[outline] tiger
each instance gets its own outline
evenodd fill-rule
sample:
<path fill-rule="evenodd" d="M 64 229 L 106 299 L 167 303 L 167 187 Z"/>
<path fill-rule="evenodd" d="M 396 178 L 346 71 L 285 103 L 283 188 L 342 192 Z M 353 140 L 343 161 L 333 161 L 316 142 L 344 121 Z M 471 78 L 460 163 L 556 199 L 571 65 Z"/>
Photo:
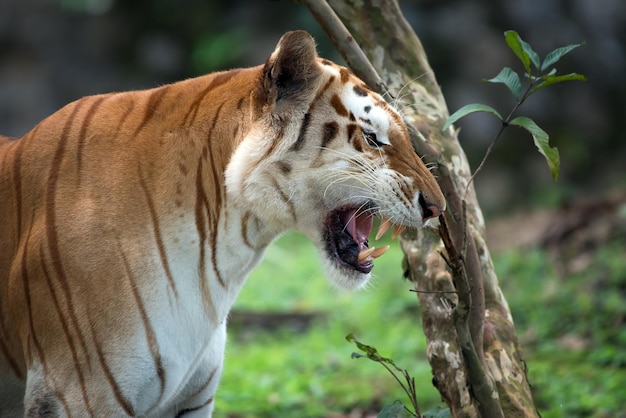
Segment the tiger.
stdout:
<path fill-rule="evenodd" d="M 431 171 L 415 153 L 405 123 L 398 112 L 345 67 L 318 56 L 314 39 L 305 30 L 284 33 L 264 64 L 254 67 L 218 72 L 144 90 L 88 96 L 72 102 L 39 123 L 20 139 L 0 136 L 0 416 L 124 417 L 209 417 L 213 414 L 216 390 L 222 372 L 229 312 L 250 271 L 258 264 L 269 244 L 286 230 L 299 231 L 315 245 L 328 280 L 338 288 L 359 289 L 368 284 L 375 259 L 389 248 L 369 246 L 370 233 L 376 240 L 391 229 L 395 237 L 406 228 L 420 228 L 445 211 L 446 201 Z M 379 228 L 373 235 L 375 217 Z"/>

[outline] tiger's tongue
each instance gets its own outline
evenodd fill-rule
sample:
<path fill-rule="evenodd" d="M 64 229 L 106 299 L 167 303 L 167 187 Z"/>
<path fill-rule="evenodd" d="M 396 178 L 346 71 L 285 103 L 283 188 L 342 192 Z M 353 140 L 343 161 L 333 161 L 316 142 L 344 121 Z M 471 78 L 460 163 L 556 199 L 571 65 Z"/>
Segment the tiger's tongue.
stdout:
<path fill-rule="evenodd" d="M 354 208 L 341 213 L 341 221 L 345 226 L 346 230 L 352 237 L 354 241 L 358 246 L 360 252 L 368 249 L 368 238 L 373 226 L 373 218 L 370 214 L 358 213 Z"/>
<path fill-rule="evenodd" d="M 375 247 L 369 247 L 368 238 L 373 226 L 373 215 L 365 213 L 360 213 L 355 209 L 350 209 L 340 213 L 340 222 L 344 225 L 345 231 L 349 234 L 353 241 L 357 246 L 358 251 L 357 264 L 371 267 L 372 260 L 385 254 L 390 247 L 389 245 L 377 248 Z M 389 220 L 383 219 L 375 239 L 377 240 L 389 229 L 392 224 Z M 403 228 L 395 226 L 394 235 L 397 229 L 400 233 Z"/>

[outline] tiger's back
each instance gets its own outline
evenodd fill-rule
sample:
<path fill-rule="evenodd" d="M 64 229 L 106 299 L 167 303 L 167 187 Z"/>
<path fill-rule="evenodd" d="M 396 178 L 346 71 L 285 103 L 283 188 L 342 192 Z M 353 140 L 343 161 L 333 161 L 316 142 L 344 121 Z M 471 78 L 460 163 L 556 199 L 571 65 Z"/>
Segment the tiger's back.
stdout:
<path fill-rule="evenodd" d="M 64 107 L 19 140 L 0 137 L 0 308 L 0 416 L 29 415 L 155 416 L 210 415 L 223 361 L 227 314 L 249 271 L 256 265 L 267 245 L 282 231 L 295 228 L 308 236 L 318 247 L 330 276 L 342 287 L 360 287 L 368 280 L 373 258 L 383 253 L 367 248 L 372 214 L 402 226 L 418 227 L 446 206 L 434 179 L 413 152 L 405 128 L 396 113 L 344 68 L 317 58 L 312 38 L 302 31 L 285 35 L 264 66 L 213 74 L 149 90 L 86 97 Z M 373 183 L 365 194 L 363 182 Z"/>
<path fill-rule="evenodd" d="M 252 91 L 256 69 L 212 75 L 148 91 L 120 93 L 89 97 L 74 102 L 43 122 L 23 138 L 2 146 L 0 209 L 5 220 L 0 227 L 3 331 L 0 342 L 3 346 L 2 369 L 24 380 L 31 365 L 39 360 L 44 375 L 47 364 L 73 364 L 57 381 L 74 383 L 73 392 L 83 394 L 85 410 L 93 409 L 87 381 L 105 379 L 117 373 L 98 352 L 122 359 L 134 354 L 125 345 L 142 346 L 147 360 L 140 380 L 153 380 L 153 391 L 143 388 L 134 395 L 114 384 L 115 392 L 127 393 L 106 412 L 100 403 L 97 412 L 117 413 L 118 403 L 131 415 L 147 413 L 132 406 L 152 391 L 162 397 L 173 396 L 181 383 L 169 383 L 162 369 L 170 367 L 155 348 L 136 339 L 162 345 L 200 330 L 186 329 L 186 317 L 208 318 L 216 328 L 226 312 L 218 313 L 209 293 L 209 284 L 177 282 L 175 276 L 200 276 L 191 270 L 204 268 L 202 278 L 209 279 L 210 256 L 216 257 L 215 241 L 218 218 L 222 217 L 224 194 L 222 175 L 231 152 L 245 133 L 250 97 L 232 100 L 232 90 Z M 188 341 L 174 349 L 186 351 L 190 363 L 203 347 Z M 164 312 L 162 304 L 178 305 L 185 300 L 179 313 Z M 46 347 L 66 347 L 71 354 L 48 352 Z M 218 110 L 212 104 L 228 95 L 228 99 Z M 202 261 L 198 246 L 208 244 Z M 53 376 L 44 386 L 55 386 Z M 170 324 L 156 329 L 151 323 Z M 20 339 L 9 331 L 18 328 Z M 200 289 L 200 299 L 192 296 Z M 200 191 L 198 184 L 209 185 Z M 181 107 L 189 113 L 181 116 Z"/>

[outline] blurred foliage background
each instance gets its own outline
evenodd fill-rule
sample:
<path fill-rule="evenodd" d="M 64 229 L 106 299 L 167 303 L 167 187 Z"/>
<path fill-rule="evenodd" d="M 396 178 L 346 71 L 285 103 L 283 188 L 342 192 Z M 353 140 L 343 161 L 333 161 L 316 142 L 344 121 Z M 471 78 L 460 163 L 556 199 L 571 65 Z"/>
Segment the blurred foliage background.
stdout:
<path fill-rule="evenodd" d="M 467 103 L 482 102 L 500 109 L 510 109 L 513 104 L 505 87 L 482 84 L 481 79 L 493 77 L 505 64 L 519 69 L 517 61 L 503 43 L 503 31 L 516 29 L 541 55 L 558 46 L 586 41 L 587 46 L 572 53 L 559 64 L 559 73 L 574 71 L 588 75 L 588 83 L 570 83 L 554 87 L 536 96 L 521 110 L 546 130 L 562 154 L 562 172 L 558 187 L 553 186 L 543 161 L 524 132 L 512 128 L 502 140 L 486 168 L 476 181 L 483 208 L 488 214 L 508 211 L 510 207 L 548 202 L 554 204 L 575 195 L 625 187 L 626 137 L 620 123 L 626 114 L 626 3 L 621 0 L 442 0 L 401 0 L 405 15 L 425 45 L 427 54 L 452 112 Z M 262 64 L 284 31 L 303 28 L 315 35 L 322 55 L 340 61 L 327 38 L 302 5 L 290 1 L 134 0 L 3 0 L 0 6 L 0 128 L 4 134 L 21 136 L 40 120 L 68 102 L 92 93 L 152 87 L 179 79 L 234 67 Z M 487 115 L 475 115 L 460 122 L 462 143 L 475 167 L 499 126 Z"/>
<path fill-rule="evenodd" d="M 517 60 L 503 42 L 504 30 L 517 30 L 541 55 L 560 45 L 588 42 L 559 63 L 559 73 L 578 72 L 586 75 L 590 81 L 566 83 L 539 92 L 520 110 L 548 132 L 561 153 L 561 176 L 556 185 L 527 133 L 512 128 L 502 138 L 475 183 L 487 220 L 490 244 L 503 289 L 513 311 L 538 405 L 544 417 L 625 417 L 626 343 L 626 135 L 621 126 L 626 115 L 626 3 L 622 0 L 401 0 L 405 15 L 423 43 L 451 112 L 468 103 L 481 102 L 505 111 L 514 105 L 506 88 L 480 82 L 496 75 L 504 65 L 519 69 Z M 69 102 L 87 94 L 152 87 L 217 70 L 262 64 L 285 30 L 306 29 L 316 37 L 321 56 L 342 62 L 327 38 L 302 5 L 290 1 L 249 0 L 2 0 L 0 7 L 0 133 L 21 137 L 40 120 Z M 350 358 L 351 346 L 342 339 L 350 331 L 412 371 L 419 383 L 418 396 L 428 408 L 439 403 L 425 358 L 425 342 L 420 331 L 415 297 L 400 277 L 400 251 L 396 246 L 377 263 L 373 287 L 358 294 L 336 294 L 322 279 L 313 247 L 295 234 L 278 241 L 245 287 L 233 315 L 226 370 L 217 403 L 217 417 L 362 417 L 403 395 L 379 366 Z M 459 122 L 461 142 L 475 168 L 499 127 L 490 115 L 473 115 Z"/>

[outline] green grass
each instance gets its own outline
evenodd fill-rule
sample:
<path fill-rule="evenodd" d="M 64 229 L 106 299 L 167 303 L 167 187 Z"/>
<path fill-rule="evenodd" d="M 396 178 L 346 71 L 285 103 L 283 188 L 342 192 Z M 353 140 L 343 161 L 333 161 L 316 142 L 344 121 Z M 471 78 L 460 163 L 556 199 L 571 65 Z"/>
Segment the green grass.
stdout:
<path fill-rule="evenodd" d="M 290 233 L 271 246 L 263 263 L 251 275 L 236 304 L 236 309 L 264 312 L 321 312 L 325 313 L 304 332 L 295 332 L 287 328 L 273 332 L 237 327 L 230 327 L 225 370 L 217 397 L 215 417 L 323 417 L 339 412 L 393 403 L 397 399 L 408 403 L 400 387 L 381 366 L 366 359 L 350 359 L 356 348 L 345 340 L 347 333 L 354 333 L 362 342 L 376 347 L 383 356 L 390 357 L 415 377 L 422 412 L 442 403 L 431 383 L 432 377 L 425 355 L 426 345 L 418 315 L 416 298 L 409 283 L 402 279 L 400 265 L 402 254 L 396 243 L 392 243 L 392 249 L 375 263 L 373 285 L 359 292 L 342 292 L 331 287 L 321 272 L 316 251 L 305 238 Z M 626 243 L 621 242 L 601 248 L 587 268 L 566 278 L 559 278 L 547 257 L 541 251 L 511 252 L 493 257 L 502 287 L 511 307 L 527 365 L 536 403 L 543 418 L 572 417 L 626 417 L 626 257 Z"/>
<path fill-rule="evenodd" d="M 510 252 L 494 259 L 504 293 L 507 297 L 515 320 L 518 334 L 523 342 L 525 359 L 529 368 L 529 379 L 532 386 L 536 405 L 544 418 L 588 418 L 613 418 L 626 417 L 626 258 L 626 241 L 609 244 L 597 252 L 589 265 L 580 271 L 563 278 L 558 277 L 546 256 L 537 250 L 522 254 Z"/>

